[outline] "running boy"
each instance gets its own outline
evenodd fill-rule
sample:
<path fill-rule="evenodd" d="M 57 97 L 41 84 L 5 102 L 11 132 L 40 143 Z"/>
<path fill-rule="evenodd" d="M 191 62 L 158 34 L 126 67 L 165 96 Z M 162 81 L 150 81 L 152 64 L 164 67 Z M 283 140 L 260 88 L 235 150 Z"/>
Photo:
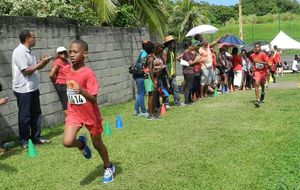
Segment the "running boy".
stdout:
<path fill-rule="evenodd" d="M 70 44 L 69 54 L 72 65 L 66 67 L 66 80 L 68 100 L 67 113 L 65 123 L 63 145 L 68 148 L 75 147 L 82 151 L 83 155 L 86 159 L 90 159 L 92 155 L 85 136 L 81 135 L 76 139 L 77 134 L 83 125 L 89 130 L 93 145 L 100 155 L 104 164 L 104 172 L 103 183 L 108 183 L 113 181 L 113 174 L 115 171 L 115 167 L 109 160 L 108 152 L 105 145 L 103 143 L 101 136 L 103 130 L 102 125 L 102 118 L 97 103 L 98 83 L 94 73 L 89 68 L 84 65 L 84 60 L 87 56 L 88 52 L 88 44 L 82 40 L 75 40 Z"/>
<path fill-rule="evenodd" d="M 265 84 L 267 75 L 267 71 L 268 61 L 269 61 L 268 57 L 265 53 L 261 51 L 261 46 L 258 44 L 256 44 L 254 48 L 254 53 L 253 53 L 250 55 L 250 59 L 252 63 L 254 73 L 255 87 L 255 91 L 256 99 L 255 103 L 254 103 L 256 107 L 259 107 L 261 102 L 263 102 L 265 97 Z M 261 85 L 261 95 L 259 98 L 259 88 Z"/>

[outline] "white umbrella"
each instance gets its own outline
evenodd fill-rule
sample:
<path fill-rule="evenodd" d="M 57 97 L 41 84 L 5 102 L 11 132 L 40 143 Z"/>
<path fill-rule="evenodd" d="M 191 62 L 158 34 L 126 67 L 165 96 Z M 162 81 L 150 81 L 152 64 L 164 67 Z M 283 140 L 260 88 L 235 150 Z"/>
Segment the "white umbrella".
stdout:
<path fill-rule="evenodd" d="M 195 36 L 197 34 L 207 34 L 214 33 L 219 30 L 215 27 L 211 25 L 200 25 L 198 26 L 193 28 L 184 36 L 186 37 Z"/>

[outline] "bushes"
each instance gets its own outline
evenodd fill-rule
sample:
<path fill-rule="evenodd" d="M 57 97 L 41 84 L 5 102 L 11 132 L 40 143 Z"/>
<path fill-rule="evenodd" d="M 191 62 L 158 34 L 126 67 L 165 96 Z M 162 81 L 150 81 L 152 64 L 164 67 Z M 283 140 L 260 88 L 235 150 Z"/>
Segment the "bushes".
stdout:
<path fill-rule="evenodd" d="M 88 1 L 76 0 L 70 1 L 70 3 L 63 3 L 62 1 L 54 0 L 22 0 L 18 1 L 12 0 L 0 0 L 0 15 L 23 16 L 49 17 L 73 18 L 79 21 L 83 25 L 100 25 L 100 20 L 98 15 L 90 6 Z"/>

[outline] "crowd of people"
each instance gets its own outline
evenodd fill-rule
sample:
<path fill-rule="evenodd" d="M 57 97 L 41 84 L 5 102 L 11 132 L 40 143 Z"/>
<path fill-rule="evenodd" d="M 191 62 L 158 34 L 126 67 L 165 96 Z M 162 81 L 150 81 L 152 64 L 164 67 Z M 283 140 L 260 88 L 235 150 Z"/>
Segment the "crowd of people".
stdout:
<path fill-rule="evenodd" d="M 280 53 L 276 46 L 269 52 L 261 51 L 260 45 L 256 44 L 252 52 L 248 52 L 244 49 L 240 50 L 236 47 L 232 47 L 227 44 L 219 44 L 218 48 L 214 47 L 220 41 L 220 37 L 209 43 L 200 35 L 196 35 L 189 45 L 180 55 L 176 56 L 176 40 L 170 35 L 165 37 L 163 44 L 149 41 L 143 41 L 141 50 L 135 63 L 131 65 L 129 70 L 136 82 L 137 92 L 134 109 L 134 115 L 146 117 L 151 120 L 159 119 L 161 107 L 165 106 L 167 110 L 171 109 L 170 96 L 174 99 L 174 106 L 188 106 L 199 100 L 207 97 L 214 92 L 225 93 L 255 88 L 255 106 L 259 107 L 265 96 L 265 81 L 270 82 L 271 77 L 276 83 L 275 75 L 280 59 Z M 107 148 L 103 143 L 101 136 L 103 130 L 101 114 L 97 105 L 98 83 L 95 75 L 91 69 L 85 66 L 84 61 L 88 54 L 88 44 L 82 40 L 75 40 L 70 44 L 69 51 L 64 47 L 58 47 L 51 68 L 49 76 L 57 92 L 65 114 L 65 124 L 63 140 L 63 145 L 68 148 L 74 147 L 78 148 L 86 159 L 90 159 L 92 155 L 85 136 L 78 134 L 83 124 L 88 130 L 94 147 L 100 155 L 104 164 L 104 172 L 103 183 L 112 182 L 115 168 L 109 159 Z M 36 41 L 33 31 L 24 29 L 19 35 L 20 43 L 14 50 L 12 57 L 12 85 L 18 108 L 18 120 L 20 144 L 22 148 L 27 149 L 29 140 L 41 144 L 51 142 L 41 136 L 41 108 L 39 98 L 38 78 L 37 71 L 43 68 L 54 58 L 44 55 L 38 61 L 32 51 Z M 183 87 L 184 100 L 180 101 L 179 86 L 176 81 L 176 62 L 182 63 L 184 80 Z M 7 98 L 0 98 L 0 105 L 7 103 Z M 145 105 L 145 95 L 148 95 L 148 110 Z M 261 86 L 261 93 L 258 91 Z M 0 153 L 4 151 L 0 148 Z"/>
<path fill-rule="evenodd" d="M 202 35 L 198 34 L 191 41 L 186 49 L 179 55 L 175 57 L 175 46 L 176 42 L 173 36 L 166 36 L 163 44 L 146 41 L 142 42 L 142 49 L 137 60 L 133 65 L 135 69 L 132 73 L 137 87 L 137 94 L 135 104 L 134 115 L 146 117 L 151 120 L 160 118 L 160 112 L 161 106 L 166 106 L 166 110 L 170 109 L 169 96 L 172 95 L 174 99 L 174 106 L 185 106 L 207 97 L 215 92 L 226 93 L 255 88 L 255 98 L 256 96 L 255 106 L 259 107 L 261 102 L 263 102 L 265 97 L 265 86 L 276 82 L 276 73 L 281 64 L 280 55 L 280 51 L 275 45 L 273 50 L 267 52 L 262 50 L 260 44 L 255 44 L 252 50 L 248 52 L 244 49 L 239 50 L 236 46 L 222 43 L 215 47 L 223 36 L 209 43 L 204 39 Z M 184 98 L 183 102 L 180 101 L 178 86 L 176 80 L 176 72 L 175 67 L 176 61 L 182 63 L 182 68 L 184 79 L 183 84 L 182 82 Z M 148 96 L 148 113 L 146 110 L 144 101 L 146 93 Z M 261 94 L 258 90 L 261 89 Z"/>

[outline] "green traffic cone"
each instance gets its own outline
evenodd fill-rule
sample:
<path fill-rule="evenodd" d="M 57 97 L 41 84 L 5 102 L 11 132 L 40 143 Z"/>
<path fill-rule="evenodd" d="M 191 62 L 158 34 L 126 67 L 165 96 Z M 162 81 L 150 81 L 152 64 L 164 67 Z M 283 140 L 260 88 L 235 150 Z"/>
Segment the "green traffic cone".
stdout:
<path fill-rule="evenodd" d="M 27 156 L 30 158 L 33 158 L 37 156 L 37 152 L 33 143 L 31 139 L 29 139 L 28 144 Z"/>
<path fill-rule="evenodd" d="M 109 122 L 107 121 L 106 120 L 105 125 L 104 133 L 107 137 L 108 136 L 112 135 L 112 133 Z"/>
<path fill-rule="evenodd" d="M 215 98 L 218 94 L 217 88 L 215 88 L 214 91 L 213 95 Z"/>

